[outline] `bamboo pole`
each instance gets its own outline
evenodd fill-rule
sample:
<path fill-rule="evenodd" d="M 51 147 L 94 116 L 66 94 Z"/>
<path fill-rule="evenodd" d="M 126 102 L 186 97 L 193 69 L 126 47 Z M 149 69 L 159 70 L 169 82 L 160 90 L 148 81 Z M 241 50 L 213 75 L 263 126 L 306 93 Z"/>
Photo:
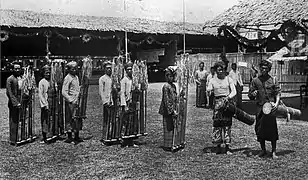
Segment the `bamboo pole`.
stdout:
<path fill-rule="evenodd" d="M 128 60 L 128 44 L 127 31 L 125 27 L 125 61 L 127 64 Z M 124 14 L 127 14 L 126 9 L 127 11 L 126 4 L 126 0 L 124 0 Z"/>
<path fill-rule="evenodd" d="M 186 52 L 186 43 L 185 28 L 185 0 L 183 0 L 183 54 L 187 53 Z"/>

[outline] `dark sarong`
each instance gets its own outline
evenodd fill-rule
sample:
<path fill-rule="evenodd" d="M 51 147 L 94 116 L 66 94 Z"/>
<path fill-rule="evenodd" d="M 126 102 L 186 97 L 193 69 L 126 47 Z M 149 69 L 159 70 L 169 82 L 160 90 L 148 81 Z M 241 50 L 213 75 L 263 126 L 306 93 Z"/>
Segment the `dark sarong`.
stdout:
<path fill-rule="evenodd" d="M 163 131 L 164 141 L 163 146 L 167 148 L 171 148 L 173 144 L 173 139 L 174 131 L 173 127 L 171 131 L 169 128 L 171 127 L 167 128 L 168 125 L 166 124 L 174 124 L 169 122 L 173 122 L 173 120 L 172 116 L 163 116 Z"/>
<path fill-rule="evenodd" d="M 41 128 L 43 133 L 48 133 L 49 125 L 49 111 L 50 110 L 46 109 L 46 107 L 42 107 L 44 108 L 41 108 Z"/>
<path fill-rule="evenodd" d="M 209 96 L 209 106 L 210 108 L 214 108 L 214 95 L 212 92 Z"/>
<path fill-rule="evenodd" d="M 234 99 L 235 99 L 236 107 L 240 108 L 241 110 L 242 108 L 242 87 L 237 83 L 238 84 L 234 87 L 236 87 L 236 91 L 237 93 Z"/>
<path fill-rule="evenodd" d="M 13 144 L 17 143 L 18 137 L 18 126 L 19 122 L 20 110 L 18 108 L 11 106 L 9 106 L 9 121 L 10 137 L 10 143 L 15 143 Z"/>
<path fill-rule="evenodd" d="M 79 132 L 77 131 L 82 130 L 82 118 L 75 118 L 77 107 L 77 106 L 78 105 L 66 102 L 65 103 L 65 127 L 66 131 L 75 132 Z"/>
<path fill-rule="evenodd" d="M 268 141 L 275 141 L 279 139 L 278 132 L 276 117 L 271 115 L 267 115 L 263 114 L 262 109 L 261 107 L 258 107 L 258 113 L 256 117 L 255 131 L 257 136 L 257 141 L 267 140 Z"/>
<path fill-rule="evenodd" d="M 206 81 L 201 81 L 201 84 L 200 85 L 196 85 L 196 106 L 199 107 L 205 107 L 207 103 L 206 90 Z"/>

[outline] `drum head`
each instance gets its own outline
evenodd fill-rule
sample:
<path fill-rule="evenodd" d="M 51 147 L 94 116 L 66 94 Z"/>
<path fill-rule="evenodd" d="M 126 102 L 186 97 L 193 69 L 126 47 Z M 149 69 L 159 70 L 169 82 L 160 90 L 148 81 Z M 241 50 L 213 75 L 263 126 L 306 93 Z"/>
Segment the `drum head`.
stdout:
<path fill-rule="evenodd" d="M 268 102 L 264 104 L 262 110 L 265 115 L 266 113 L 266 115 L 271 113 L 272 109 L 272 104 Z"/>

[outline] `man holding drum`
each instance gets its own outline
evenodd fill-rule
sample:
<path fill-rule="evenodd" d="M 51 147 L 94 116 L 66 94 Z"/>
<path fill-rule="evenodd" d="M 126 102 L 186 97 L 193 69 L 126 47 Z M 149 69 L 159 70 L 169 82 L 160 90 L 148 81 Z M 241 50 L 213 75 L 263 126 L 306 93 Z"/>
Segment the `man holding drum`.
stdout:
<path fill-rule="evenodd" d="M 212 140 L 213 144 L 217 145 L 217 154 L 221 154 L 221 145 L 225 143 L 226 153 L 228 154 L 232 154 L 231 150 L 230 150 L 229 146 L 231 142 L 231 134 L 232 118 L 233 114 L 221 110 L 220 105 L 228 102 L 232 102 L 232 98 L 236 95 L 236 89 L 233 80 L 228 76 L 226 76 L 226 70 L 224 62 L 220 61 L 220 62 L 215 63 L 214 68 L 217 74 L 218 75 L 210 80 L 207 89 L 208 93 L 214 92 L 214 100 L 213 123 L 213 129 Z"/>
<path fill-rule="evenodd" d="M 255 130 L 257 137 L 257 141 L 260 142 L 261 147 L 262 151 L 259 153 L 259 157 L 262 157 L 266 155 L 265 141 L 271 141 L 272 149 L 272 155 L 273 159 L 278 158 L 276 154 L 276 142 L 278 139 L 278 132 L 276 118 L 274 115 L 269 114 L 267 115 L 262 112 L 262 106 L 267 102 L 273 102 L 273 110 L 277 109 L 280 99 L 281 90 L 278 82 L 276 78 L 269 75 L 272 65 L 271 61 L 266 60 L 262 60 L 260 64 L 260 75 L 252 80 L 250 87 L 248 96 L 252 100 L 256 99 L 257 103 L 257 110 L 256 119 Z"/>

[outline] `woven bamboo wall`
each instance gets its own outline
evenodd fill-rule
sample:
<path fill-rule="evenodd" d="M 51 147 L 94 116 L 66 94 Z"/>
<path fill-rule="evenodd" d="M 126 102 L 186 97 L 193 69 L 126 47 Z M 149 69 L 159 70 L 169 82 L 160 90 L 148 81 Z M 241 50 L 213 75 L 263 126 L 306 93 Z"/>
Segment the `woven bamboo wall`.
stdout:
<path fill-rule="evenodd" d="M 304 75 L 305 61 L 285 61 L 283 65 L 279 65 L 277 61 L 274 61 L 272 66 L 271 75 L 276 76 L 280 83 L 282 88 L 284 92 L 293 91 L 299 91 L 299 86 L 305 84 L 307 76 Z M 273 55 L 273 52 L 266 53 L 227 53 L 226 56 L 230 63 L 229 64 L 228 71 L 230 71 L 230 64 L 234 62 L 246 62 L 248 67 L 239 67 L 239 71 L 241 72 L 243 81 L 247 86 L 250 81 L 250 73 L 251 73 L 250 69 L 253 65 L 258 68 L 258 65 L 262 59 L 266 59 Z M 211 53 L 209 54 L 202 53 L 189 55 L 190 59 L 189 65 L 191 70 L 191 77 L 198 68 L 198 66 L 201 61 L 205 63 L 205 68 L 208 72 L 211 67 L 216 63 L 214 62 L 220 61 L 220 53 Z M 175 57 L 179 59 L 179 56 Z"/>

